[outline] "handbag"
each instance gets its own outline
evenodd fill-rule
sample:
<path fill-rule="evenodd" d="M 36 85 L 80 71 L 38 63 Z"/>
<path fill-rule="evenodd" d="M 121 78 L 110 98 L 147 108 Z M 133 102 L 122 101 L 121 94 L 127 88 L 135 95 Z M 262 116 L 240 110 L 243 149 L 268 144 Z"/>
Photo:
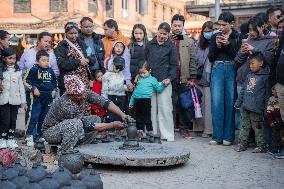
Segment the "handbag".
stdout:
<path fill-rule="evenodd" d="M 85 60 L 85 57 L 81 51 L 69 40 L 66 38 L 64 39 L 69 45 L 70 46 L 77 51 L 81 58 L 83 59 L 84 58 Z M 90 80 L 94 80 L 94 78 L 90 69 L 90 66 L 89 65 L 87 66 L 86 67 L 89 74 L 89 77 L 92 79 Z"/>
<path fill-rule="evenodd" d="M 191 91 L 192 99 L 194 103 L 195 118 L 202 118 L 202 114 L 201 107 L 199 102 L 198 97 L 196 90 L 196 88 L 194 87 L 190 89 Z"/>

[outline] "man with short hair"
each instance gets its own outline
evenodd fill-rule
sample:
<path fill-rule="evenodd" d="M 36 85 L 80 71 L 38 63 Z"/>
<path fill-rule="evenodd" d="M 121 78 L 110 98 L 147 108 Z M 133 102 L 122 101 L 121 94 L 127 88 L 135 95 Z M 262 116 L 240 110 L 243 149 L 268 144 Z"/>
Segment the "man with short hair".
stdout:
<path fill-rule="evenodd" d="M 111 56 L 111 52 L 113 47 L 113 44 L 117 41 L 121 41 L 125 46 L 126 47 L 124 53 L 123 52 L 123 57 L 125 60 L 125 67 L 123 73 L 128 88 L 130 92 L 133 91 L 134 86 L 133 86 L 131 82 L 130 63 L 130 53 L 128 47 L 130 43 L 130 39 L 129 39 L 122 35 L 121 31 L 119 31 L 118 26 L 116 21 L 112 19 L 108 19 L 110 20 L 105 21 L 103 25 L 105 37 L 102 40 L 105 50 L 105 57 L 104 55 L 105 60 L 109 58 Z"/>
<path fill-rule="evenodd" d="M 273 7 L 269 8 L 266 12 L 268 16 L 270 27 L 271 25 L 271 31 L 275 33 L 276 35 L 277 33 L 278 26 L 281 20 L 282 14 L 281 16 L 282 12 L 282 9 L 279 7 Z"/>
<path fill-rule="evenodd" d="M 177 62 L 176 71 L 176 79 L 172 82 L 172 86 L 173 92 L 172 91 L 173 113 L 174 122 L 176 125 L 176 109 L 178 98 L 178 96 L 184 88 L 188 85 L 190 81 L 195 81 L 197 73 L 197 65 L 196 48 L 193 40 L 182 33 L 184 26 L 185 18 L 181 15 L 177 14 L 172 17 L 171 23 L 172 37 L 176 47 L 176 58 Z M 188 126 L 183 117 L 183 112 L 181 112 L 179 121 L 180 123 L 180 132 L 183 138 L 189 138 Z M 182 39 L 180 38 L 182 34 Z M 179 38 L 176 36 L 180 36 Z"/>
<path fill-rule="evenodd" d="M 98 70 L 104 70 L 103 64 L 104 58 L 104 54 L 105 52 L 104 47 L 99 35 L 94 32 L 94 24 L 93 20 L 89 17 L 83 17 L 80 22 L 80 25 L 81 31 L 79 34 L 79 39 L 83 41 L 86 45 L 88 48 L 86 49 L 87 53 L 87 56 L 93 59 L 94 59 L 94 65 L 91 70 L 92 72 Z"/>

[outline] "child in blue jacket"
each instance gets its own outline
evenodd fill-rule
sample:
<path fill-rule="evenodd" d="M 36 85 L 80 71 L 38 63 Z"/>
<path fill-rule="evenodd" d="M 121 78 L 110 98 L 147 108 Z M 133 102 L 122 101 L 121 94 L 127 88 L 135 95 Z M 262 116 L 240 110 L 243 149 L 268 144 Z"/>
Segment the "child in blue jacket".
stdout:
<path fill-rule="evenodd" d="M 28 146 L 33 146 L 35 140 L 42 140 L 42 131 L 41 127 L 54 97 L 56 93 L 57 83 L 56 76 L 51 67 L 49 67 L 49 55 L 46 51 L 42 50 L 42 51 L 37 52 L 36 57 L 37 64 L 33 64 L 35 65 L 26 73 L 24 80 L 24 84 L 27 89 L 31 91 L 30 93 L 31 101 L 31 106 L 29 114 L 31 114 L 30 118 L 27 122 L 27 127 L 28 127 L 26 132 L 27 138 L 26 138 Z"/>
<path fill-rule="evenodd" d="M 147 132 L 152 133 L 153 130 L 151 118 L 151 99 L 153 91 L 154 90 L 159 93 L 160 93 L 164 90 L 165 86 L 164 81 L 162 82 L 158 82 L 156 78 L 150 75 L 151 71 L 150 69 L 150 65 L 146 62 L 145 63 L 144 61 L 139 63 L 139 77 L 138 82 L 132 95 L 130 99 L 129 107 L 134 109 L 135 117 L 136 121 L 136 125 L 138 132 L 139 133 L 143 134 L 145 130 L 145 125 L 146 127 Z"/>

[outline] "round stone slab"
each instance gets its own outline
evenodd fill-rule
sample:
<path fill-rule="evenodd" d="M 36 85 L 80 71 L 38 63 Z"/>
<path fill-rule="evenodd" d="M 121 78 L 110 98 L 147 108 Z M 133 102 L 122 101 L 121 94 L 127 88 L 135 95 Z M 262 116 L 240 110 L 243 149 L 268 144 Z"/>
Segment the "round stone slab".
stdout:
<path fill-rule="evenodd" d="M 84 157 L 86 162 L 102 164 L 106 164 L 127 166 L 148 167 L 160 167 L 181 164 L 183 164 L 189 160 L 190 154 L 189 150 L 183 149 L 184 148 L 173 147 L 169 145 L 165 144 L 147 143 L 139 143 L 140 147 L 141 146 L 145 148 L 142 150 L 122 150 L 118 148 L 124 143 L 120 142 L 113 142 L 109 143 L 103 143 L 82 145 L 77 148 L 81 153 Z"/>

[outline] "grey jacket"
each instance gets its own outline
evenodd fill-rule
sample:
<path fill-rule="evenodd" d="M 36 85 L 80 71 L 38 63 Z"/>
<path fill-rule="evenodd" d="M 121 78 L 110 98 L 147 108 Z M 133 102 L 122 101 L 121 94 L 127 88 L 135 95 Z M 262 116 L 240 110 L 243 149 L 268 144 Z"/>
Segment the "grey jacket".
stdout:
<path fill-rule="evenodd" d="M 200 72 L 201 76 L 201 78 L 198 78 L 198 84 L 203 86 L 208 87 L 210 86 L 210 80 L 212 64 L 209 62 L 208 55 L 209 51 L 209 47 L 205 48 L 207 49 L 201 49 L 199 46 L 198 48 L 197 54 L 198 60 L 198 71 Z"/>
<path fill-rule="evenodd" d="M 269 98 L 269 93 L 270 95 L 268 84 L 269 86 L 269 79 L 268 81 L 270 71 L 269 66 L 265 66 L 264 68 L 259 71 L 255 73 L 251 72 L 249 72 L 244 83 L 239 96 L 235 104 L 236 109 L 237 108 L 241 108 L 263 115 Z"/>
<path fill-rule="evenodd" d="M 246 42 L 248 43 L 254 47 L 254 51 L 261 51 L 264 56 L 265 60 L 265 64 L 269 65 L 270 68 L 272 68 L 274 63 L 274 37 L 269 36 L 265 36 L 257 39 L 250 39 Z M 248 58 L 249 54 L 243 54 L 239 51 L 235 59 L 237 71 L 237 75 L 236 80 L 238 85 L 242 85 L 244 82 L 248 73 L 249 73 L 249 65 Z"/>

